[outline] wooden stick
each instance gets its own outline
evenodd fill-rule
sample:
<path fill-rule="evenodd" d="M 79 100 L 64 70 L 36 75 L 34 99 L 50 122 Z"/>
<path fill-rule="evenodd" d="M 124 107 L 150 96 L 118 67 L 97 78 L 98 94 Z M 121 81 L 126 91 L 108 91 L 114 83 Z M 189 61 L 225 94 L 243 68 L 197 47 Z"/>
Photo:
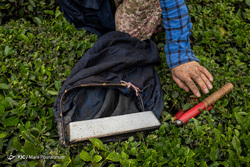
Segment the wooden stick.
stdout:
<path fill-rule="evenodd" d="M 205 103 L 206 107 L 210 106 L 210 105 L 215 103 L 218 100 L 224 96 L 231 91 L 232 91 L 233 87 L 234 87 L 232 83 L 228 83 L 222 87 L 211 95 L 202 101 Z"/>

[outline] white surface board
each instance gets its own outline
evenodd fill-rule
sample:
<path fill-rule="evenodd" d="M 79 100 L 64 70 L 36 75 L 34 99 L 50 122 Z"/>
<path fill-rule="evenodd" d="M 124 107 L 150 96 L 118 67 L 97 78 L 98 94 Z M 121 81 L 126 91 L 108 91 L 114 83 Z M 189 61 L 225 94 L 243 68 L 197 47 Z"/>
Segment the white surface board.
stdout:
<path fill-rule="evenodd" d="M 69 123 L 68 128 L 68 134 L 70 142 L 75 142 L 80 141 L 87 140 L 91 138 L 97 138 L 109 136 L 116 135 L 133 132 L 158 127 L 161 125 L 157 118 L 155 116 L 152 111 L 143 111 L 145 112 L 141 112 L 123 115 L 108 117 L 88 120 L 73 122 Z"/>

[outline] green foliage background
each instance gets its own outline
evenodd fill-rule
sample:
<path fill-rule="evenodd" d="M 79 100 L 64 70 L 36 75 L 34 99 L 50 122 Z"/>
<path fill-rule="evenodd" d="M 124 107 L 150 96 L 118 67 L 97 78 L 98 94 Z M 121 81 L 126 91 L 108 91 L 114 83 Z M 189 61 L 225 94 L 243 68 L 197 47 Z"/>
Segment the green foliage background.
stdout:
<path fill-rule="evenodd" d="M 40 20 L 47 19 L 45 18 L 49 15 L 46 15 L 52 12 L 50 11 L 55 9 L 58 5 L 57 1 L 55 0 L 1 0 L 0 3 L 0 25 L 6 23 L 12 19 L 18 19 L 23 18 L 30 21 L 37 22 L 38 18 Z"/>
<path fill-rule="evenodd" d="M 164 93 L 165 107 L 161 118 L 162 126 L 157 130 L 145 136 L 138 132 L 139 141 L 131 137 L 126 141 L 104 144 L 98 139 L 90 139 L 91 144 L 79 145 L 66 149 L 59 146 L 57 132 L 52 109 L 58 91 L 74 65 L 79 59 L 97 40 L 95 35 L 86 34 L 84 30 L 78 31 L 66 22 L 58 8 L 56 1 L 18 0 L 1 0 L 0 5 L 0 60 L 0 166 L 122 166 L 225 166 L 250 166 L 250 137 L 249 130 L 250 124 L 249 73 L 250 51 L 249 43 L 250 37 L 250 0 L 230 0 L 219 1 L 211 0 L 188 0 L 187 2 L 193 24 L 191 40 L 194 52 L 201 62 L 214 76 L 213 89 L 210 94 L 228 82 L 232 82 L 236 88 L 217 103 L 211 111 L 204 111 L 195 119 L 190 120 L 187 125 L 180 127 L 173 126 L 168 122 L 172 119 L 172 115 L 181 108 L 186 107 L 191 93 L 187 93 L 179 88 L 172 79 L 165 61 L 165 54 L 163 50 L 165 33 L 156 34 L 153 39 L 158 45 L 160 55 L 162 59 L 162 64 L 156 68 L 160 76 Z M 54 156 L 50 159 L 26 157 L 18 158 L 17 155 Z M 16 156 L 11 160 L 7 160 L 10 155 Z M 205 98 L 209 95 L 203 95 L 200 100 Z"/>

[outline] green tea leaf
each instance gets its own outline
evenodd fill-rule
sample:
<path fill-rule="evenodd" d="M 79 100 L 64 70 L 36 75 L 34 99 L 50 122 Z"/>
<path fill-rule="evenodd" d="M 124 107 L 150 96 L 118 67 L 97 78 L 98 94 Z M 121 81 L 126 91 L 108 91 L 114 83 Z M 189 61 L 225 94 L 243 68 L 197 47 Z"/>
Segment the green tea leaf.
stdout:
<path fill-rule="evenodd" d="M 216 142 L 220 142 L 221 138 L 221 132 L 217 129 L 215 128 L 213 131 L 215 135 L 215 140 Z"/>
<path fill-rule="evenodd" d="M 23 149 L 25 154 L 28 155 L 32 155 L 37 156 L 37 152 L 36 148 L 34 144 L 27 140 L 26 139 Z"/>
<path fill-rule="evenodd" d="M 159 129 L 159 135 L 162 136 L 166 133 L 165 127 L 166 126 L 162 125 L 161 126 Z"/>
<path fill-rule="evenodd" d="M 234 136 L 232 140 L 232 144 L 238 155 L 240 155 L 241 151 L 242 151 L 241 148 L 241 144 L 239 139 L 235 136 Z"/>
<path fill-rule="evenodd" d="M 224 161 L 223 162 L 219 162 L 221 166 L 222 165 L 225 167 L 229 167 L 229 166 L 228 162 Z"/>
<path fill-rule="evenodd" d="M 25 35 L 23 34 L 19 35 L 23 38 L 22 39 L 28 43 L 29 43 L 29 38 Z"/>
<path fill-rule="evenodd" d="M 58 8 L 55 13 L 55 18 L 59 17 L 61 14 L 60 10 Z"/>
<path fill-rule="evenodd" d="M 26 129 L 30 129 L 30 121 L 28 121 L 27 123 L 26 121 L 25 127 Z"/>
<path fill-rule="evenodd" d="M 194 161 L 191 157 L 187 157 L 185 165 L 187 166 L 185 167 L 194 167 L 195 166 Z"/>
<path fill-rule="evenodd" d="M 38 163 L 37 161 L 31 161 L 29 162 L 28 163 L 29 167 L 35 167 L 39 164 Z"/>
<path fill-rule="evenodd" d="M 5 99 L 9 104 L 11 107 L 16 106 L 18 106 L 18 103 L 10 97 L 5 97 Z"/>
<path fill-rule="evenodd" d="M 63 166 L 59 164 L 56 164 L 51 167 L 63 167 Z"/>
<path fill-rule="evenodd" d="M 205 161 L 201 161 L 199 166 L 202 167 L 208 167 L 207 163 Z"/>
<path fill-rule="evenodd" d="M 117 153 L 114 151 L 109 154 L 108 155 L 106 159 L 110 160 L 114 162 L 119 162 L 121 159 L 121 155 Z"/>
<path fill-rule="evenodd" d="M 6 90 L 10 89 L 10 86 L 4 83 L 0 83 L 0 89 Z"/>
<path fill-rule="evenodd" d="M 34 144 L 37 144 L 37 139 L 30 133 L 26 131 L 22 131 L 21 134 L 24 139 Z"/>
<path fill-rule="evenodd" d="M 91 162 L 95 162 L 97 163 L 103 158 L 99 155 L 94 155 L 94 156 L 91 161 Z"/>
<path fill-rule="evenodd" d="M 249 7 L 250 5 L 250 0 L 246 0 L 245 2 Z"/>
<path fill-rule="evenodd" d="M 29 0 L 30 4 L 34 7 L 36 7 L 35 2 L 33 0 Z"/>
<path fill-rule="evenodd" d="M 34 22 L 38 25 L 42 24 L 42 22 L 40 18 L 38 17 L 34 17 Z"/>
<path fill-rule="evenodd" d="M 123 165 L 122 166 L 128 167 L 139 166 L 137 164 L 137 160 L 135 159 L 124 159 L 119 162 Z"/>
<path fill-rule="evenodd" d="M 92 157 L 85 151 L 82 151 L 80 154 L 80 158 L 84 161 L 88 162 L 91 161 Z"/>
<path fill-rule="evenodd" d="M 27 7 L 30 12 L 33 12 L 34 7 L 33 7 L 30 3 Z"/>
<path fill-rule="evenodd" d="M 238 112 L 234 112 L 234 115 L 237 121 L 240 125 L 244 125 L 244 117 L 243 119 L 242 115 L 238 114 Z"/>
<path fill-rule="evenodd" d="M 2 72 L 5 73 L 7 69 L 5 65 L 2 65 L 1 68 L 2 68 Z"/>
<path fill-rule="evenodd" d="M 44 13 L 51 15 L 54 15 L 54 11 L 50 10 L 44 10 Z"/>
<path fill-rule="evenodd" d="M 5 46 L 4 54 L 7 56 L 8 56 L 12 49 L 7 45 L 8 46 Z"/>
<path fill-rule="evenodd" d="M 31 127 L 33 128 L 28 128 L 30 133 L 35 136 L 38 136 L 39 135 L 41 131 L 37 128 L 35 127 Z M 26 129 L 27 129 L 27 128 L 26 127 Z M 48 132 L 47 131 L 47 133 L 48 133 Z"/>
<path fill-rule="evenodd" d="M 58 95 L 58 91 L 51 89 L 52 90 L 47 90 L 47 94 L 48 93 L 51 95 Z"/>
<path fill-rule="evenodd" d="M 58 81 L 53 82 L 55 83 L 55 87 L 57 91 L 59 91 L 61 87 L 61 83 L 62 82 Z"/>
<path fill-rule="evenodd" d="M 92 141 L 91 142 L 94 148 L 98 148 L 97 149 L 105 151 L 107 149 L 104 148 L 104 144 L 103 143 L 100 139 L 94 138 L 88 140 Z"/>
<path fill-rule="evenodd" d="M 218 167 L 220 164 L 217 162 L 213 162 L 213 163 L 208 166 L 210 167 Z"/>
<path fill-rule="evenodd" d="M 240 136 L 240 132 L 236 129 L 234 129 L 234 133 L 236 137 L 239 137 Z"/>
<path fill-rule="evenodd" d="M 211 148 L 210 152 L 210 156 L 209 154 L 211 160 L 214 162 L 217 160 L 217 149 L 215 148 Z"/>
<path fill-rule="evenodd" d="M 245 145 L 248 147 L 250 147 L 250 133 L 246 136 L 245 141 Z"/>
<path fill-rule="evenodd" d="M 62 165 L 63 167 L 67 167 L 71 162 L 71 159 L 69 155 L 67 155 L 67 157 L 66 155 L 64 159 L 62 159 Z"/>
<path fill-rule="evenodd" d="M 19 142 L 17 137 L 15 137 L 12 141 L 12 146 L 19 151 L 21 151 L 22 147 L 23 147 L 21 143 Z"/>
<path fill-rule="evenodd" d="M 16 126 L 18 124 L 19 120 L 17 117 L 13 116 L 10 117 L 6 119 L 4 119 L 3 124 L 5 127 L 8 126 Z"/>
<path fill-rule="evenodd" d="M 175 90 L 172 94 L 172 96 L 176 99 L 179 95 L 180 94 L 176 91 Z"/>
<path fill-rule="evenodd" d="M 0 139 L 1 139 L 7 136 L 9 134 L 5 132 L 1 132 L 3 133 L 0 133 Z"/>
<path fill-rule="evenodd" d="M 128 159 L 129 158 L 129 154 L 128 156 L 124 151 L 121 151 L 121 155 L 122 159 Z"/>
<path fill-rule="evenodd" d="M 183 109 L 184 111 L 189 109 L 193 106 L 192 105 L 191 103 L 186 103 L 183 107 Z"/>

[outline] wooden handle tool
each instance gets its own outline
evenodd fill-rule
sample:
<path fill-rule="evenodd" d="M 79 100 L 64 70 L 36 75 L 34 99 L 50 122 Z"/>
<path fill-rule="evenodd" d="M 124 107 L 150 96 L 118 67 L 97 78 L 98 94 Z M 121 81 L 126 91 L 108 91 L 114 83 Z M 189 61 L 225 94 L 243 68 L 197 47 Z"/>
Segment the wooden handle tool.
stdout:
<path fill-rule="evenodd" d="M 197 105 L 190 109 L 179 117 L 178 118 L 175 122 L 176 125 L 179 126 L 183 124 L 188 122 L 188 120 L 192 118 L 197 116 L 197 115 L 201 113 L 201 110 L 205 110 L 208 107 L 213 104 L 218 100 L 220 99 L 228 93 L 233 90 L 233 85 L 232 83 L 228 83 L 222 87 L 211 95 L 205 99 L 201 102 L 197 104 Z"/>

